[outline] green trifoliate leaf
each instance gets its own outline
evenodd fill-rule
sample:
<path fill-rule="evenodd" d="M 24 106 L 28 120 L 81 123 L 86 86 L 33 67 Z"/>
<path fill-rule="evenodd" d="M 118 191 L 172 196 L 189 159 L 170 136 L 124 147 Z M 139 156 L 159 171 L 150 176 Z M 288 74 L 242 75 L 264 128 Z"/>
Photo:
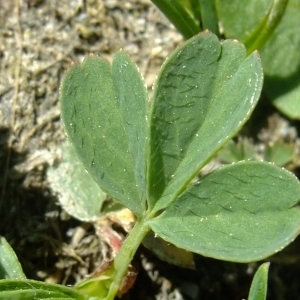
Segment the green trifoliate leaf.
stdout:
<path fill-rule="evenodd" d="M 54 192 L 57 193 L 59 202 L 66 212 L 76 218 L 83 221 L 95 221 L 100 217 L 101 208 L 106 198 L 106 194 L 102 191 L 98 185 L 85 170 L 84 166 L 79 160 L 70 144 L 67 141 L 62 147 L 62 160 L 58 166 L 49 168 L 47 175 L 48 175 L 48 180 Z"/>
<path fill-rule="evenodd" d="M 16 255 L 11 247 L 4 237 L 0 237 L 0 279 L 26 279 L 26 277 L 24 273 Z"/>
<path fill-rule="evenodd" d="M 149 185 L 149 207 L 155 207 L 156 211 L 166 207 L 185 189 L 187 185 L 197 173 L 207 162 L 241 127 L 249 117 L 259 98 L 263 78 L 260 60 L 256 53 L 246 57 L 246 51 L 243 45 L 236 41 L 228 40 L 220 43 L 217 37 L 213 34 L 205 32 L 192 38 L 171 54 L 164 64 L 160 72 L 154 88 L 154 99 L 151 116 L 150 151 L 148 175 Z"/>
<path fill-rule="evenodd" d="M 300 185 L 298 180 L 292 173 L 268 163 L 258 162 L 240 162 L 219 169 L 200 179 L 198 183 L 189 187 L 164 213 L 150 221 L 150 226 L 155 233 L 167 241 L 172 243 L 178 247 L 207 256 L 228 261 L 247 262 L 259 260 L 281 250 L 299 234 L 300 228 L 300 211 L 297 206 L 300 198 Z"/>
<path fill-rule="evenodd" d="M 78 292 L 70 288 L 65 287 L 60 285 L 50 284 L 42 282 L 31 280 L 0 280 L 0 299 L 10 300 L 14 300 L 18 299 L 27 300 L 37 299 L 41 300 L 45 299 L 58 300 L 86 300 L 89 299 Z"/>
<path fill-rule="evenodd" d="M 134 212 L 138 216 L 142 214 L 145 208 L 146 141 L 147 137 L 147 97 L 144 82 L 136 67 L 125 53 L 120 52 L 115 55 L 111 67 L 107 61 L 99 57 L 93 56 L 87 57 L 82 64 L 72 67 L 67 73 L 62 85 L 61 94 L 62 119 L 68 136 L 77 154 L 83 163 L 86 169 L 103 190 Z"/>
<path fill-rule="evenodd" d="M 248 298 L 248 300 L 265 300 L 267 295 L 267 283 L 268 277 L 269 263 L 265 263 L 260 266 L 256 272 L 252 282 Z"/>

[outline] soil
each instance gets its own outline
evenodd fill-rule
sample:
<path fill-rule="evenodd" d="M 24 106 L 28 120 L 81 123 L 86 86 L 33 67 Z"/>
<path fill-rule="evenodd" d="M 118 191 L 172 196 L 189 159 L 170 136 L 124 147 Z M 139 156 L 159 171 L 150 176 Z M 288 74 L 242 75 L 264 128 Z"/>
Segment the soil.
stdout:
<path fill-rule="evenodd" d="M 7 239 L 15 251 L 28 278 L 49 282 L 72 285 L 79 281 L 99 267 L 103 258 L 103 245 L 92 226 L 74 219 L 61 209 L 56 195 L 51 188 L 47 175 L 47 168 L 59 162 L 61 144 L 66 138 L 60 121 L 59 86 L 64 73 L 73 61 L 80 63 L 89 52 L 110 59 L 118 49 L 123 48 L 137 64 L 146 81 L 150 93 L 157 71 L 168 54 L 183 40 L 181 36 L 149 0 L 18 0 L 10 1 L 0 0 L 0 188 L 0 234 Z M 216 299 L 243 299 L 247 297 L 253 275 L 260 263 L 240 264 L 219 261 L 195 255 L 195 270 L 183 269 L 161 261 L 145 248 L 141 247 L 136 256 L 135 262 L 139 269 L 139 275 L 133 289 L 123 299 Z M 284 166 L 299 175 L 299 123 L 290 121 L 280 114 L 266 102 L 262 102 L 255 111 L 253 117 L 241 134 L 255 145 L 257 151 L 279 139 L 296 147 L 293 159 Z M 299 281 L 300 271 L 299 238 L 282 252 L 268 259 L 271 263 L 269 282 L 268 299 L 300 299 L 300 288 Z"/>

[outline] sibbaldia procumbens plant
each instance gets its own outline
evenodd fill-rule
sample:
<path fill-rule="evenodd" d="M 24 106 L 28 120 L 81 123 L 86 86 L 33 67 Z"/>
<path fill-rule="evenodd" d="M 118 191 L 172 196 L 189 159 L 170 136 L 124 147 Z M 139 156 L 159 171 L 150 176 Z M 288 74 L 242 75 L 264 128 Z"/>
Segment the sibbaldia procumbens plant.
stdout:
<path fill-rule="evenodd" d="M 229 261 L 246 262 L 260 260 L 282 249 L 299 234 L 300 212 L 296 206 L 299 200 L 300 185 L 296 177 L 285 170 L 265 162 L 245 161 L 228 165 L 195 180 L 198 173 L 223 145 L 235 135 L 249 117 L 259 98 L 263 80 L 261 63 L 257 52 L 247 56 L 244 46 L 235 40 L 226 40 L 220 43 L 214 34 L 203 32 L 190 39 L 172 53 L 162 66 L 154 86 L 153 99 L 149 104 L 145 84 L 137 68 L 123 51 L 116 53 L 111 66 L 105 59 L 95 56 L 88 56 L 82 65 L 73 66 L 67 73 L 61 87 L 62 118 L 67 135 L 77 154 L 88 172 L 104 191 L 134 213 L 137 218 L 136 224 L 127 237 L 110 270 L 110 282 L 106 299 L 114 299 L 136 250 L 150 230 L 163 239 L 181 248 L 203 255 Z"/>
<path fill-rule="evenodd" d="M 203 32 L 190 39 L 174 51 L 162 66 L 154 86 L 152 102 L 148 101 L 145 84 L 136 66 L 122 50 L 114 56 L 111 66 L 104 58 L 89 55 L 82 64 L 71 67 L 66 74 L 61 87 L 61 98 L 62 120 L 69 140 L 85 168 L 102 190 L 135 214 L 137 221 L 111 265 L 106 271 L 77 285 L 77 290 L 88 298 L 112 300 L 117 295 L 135 252 L 147 234 L 151 231 L 157 236 L 178 247 L 196 253 L 218 259 L 237 262 L 248 262 L 260 260 L 282 249 L 299 234 L 300 212 L 297 206 L 300 193 L 300 186 L 296 177 L 287 171 L 266 162 L 244 161 L 222 167 L 202 177 L 197 177 L 199 172 L 224 144 L 230 140 L 246 122 L 258 101 L 263 83 L 263 74 L 260 60 L 257 52 L 247 55 L 245 47 L 235 40 L 219 41 L 215 35 L 209 32 Z"/>

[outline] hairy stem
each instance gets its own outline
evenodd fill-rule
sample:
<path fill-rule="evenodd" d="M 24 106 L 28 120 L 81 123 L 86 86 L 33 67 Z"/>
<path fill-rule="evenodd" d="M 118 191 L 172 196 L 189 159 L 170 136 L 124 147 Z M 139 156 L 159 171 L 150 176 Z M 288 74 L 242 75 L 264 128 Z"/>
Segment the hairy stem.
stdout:
<path fill-rule="evenodd" d="M 135 253 L 142 242 L 147 233 L 149 232 L 150 228 L 148 225 L 146 218 L 142 220 L 138 220 L 133 228 L 125 240 L 121 248 L 114 261 L 113 266 L 115 272 L 113 282 L 112 282 L 107 296 L 104 300 L 113 300 L 115 297 L 122 283 L 123 278 L 125 277 L 128 267 L 132 260 Z"/>

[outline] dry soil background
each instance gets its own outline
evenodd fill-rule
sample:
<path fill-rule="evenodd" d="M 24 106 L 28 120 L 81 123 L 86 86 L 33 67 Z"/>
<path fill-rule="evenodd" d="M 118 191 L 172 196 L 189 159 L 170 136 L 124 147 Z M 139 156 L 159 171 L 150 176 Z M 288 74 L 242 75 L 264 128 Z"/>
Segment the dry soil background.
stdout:
<path fill-rule="evenodd" d="M 46 169 L 59 161 L 60 145 L 65 139 L 60 120 L 60 110 L 58 101 L 59 85 L 65 71 L 73 61 L 80 62 L 86 54 L 91 53 L 101 55 L 110 60 L 113 53 L 122 48 L 129 54 L 139 67 L 150 88 L 154 80 L 156 72 L 166 56 L 181 42 L 182 38 L 148 0 L 11 0 L 0 0 L 0 184 L 1 188 L 0 201 L 0 233 L 10 242 L 17 254 L 28 278 L 66 284 L 74 284 L 87 275 L 100 265 L 103 254 L 102 244 L 91 226 L 72 219 L 57 205 L 57 199 L 47 182 Z M 246 265 L 227 263 L 199 257 L 195 258 L 198 271 L 184 270 L 162 262 L 142 247 L 137 254 L 137 264 L 141 270 L 135 287 L 124 299 L 245 299 L 257 264 Z M 294 244 L 280 256 L 273 258 L 274 262 L 271 267 L 269 299 L 300 299 L 300 288 L 298 282 L 300 271 L 297 247 L 299 242 Z M 260 128 L 261 139 L 267 139 L 282 125 L 288 127 L 281 117 L 272 115 L 264 130 Z M 293 139 L 297 140 L 297 130 L 293 127 L 290 131 Z"/>

